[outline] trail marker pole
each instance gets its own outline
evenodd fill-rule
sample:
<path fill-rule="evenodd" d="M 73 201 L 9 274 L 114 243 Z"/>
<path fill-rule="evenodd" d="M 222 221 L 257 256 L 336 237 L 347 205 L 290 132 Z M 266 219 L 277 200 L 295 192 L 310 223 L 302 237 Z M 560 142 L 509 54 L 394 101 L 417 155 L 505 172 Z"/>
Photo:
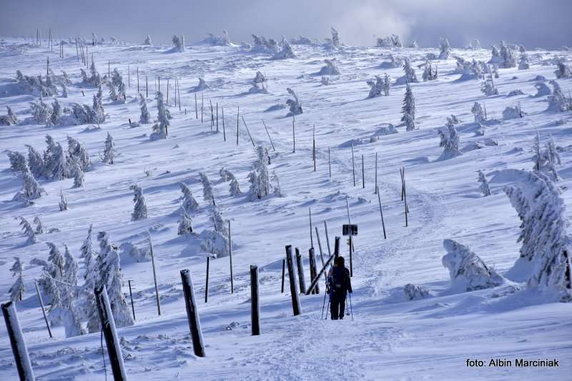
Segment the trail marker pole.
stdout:
<path fill-rule="evenodd" d="M 50 338 L 53 338 L 49 323 L 47 317 L 42 297 L 41 296 L 37 282 L 38 281 L 34 281 L 34 283 L 37 294 L 40 304 L 44 320 L 49 334 Z"/>
<path fill-rule="evenodd" d="M 296 276 L 294 271 L 294 267 L 292 255 L 292 246 L 287 244 L 286 249 L 286 257 L 289 277 L 289 281 L 291 297 L 292 301 L 293 313 L 294 316 L 301 314 L 301 307 L 298 292 L 298 288 L 296 282 Z"/>
<path fill-rule="evenodd" d="M 187 268 L 181 271 L 182 283 L 186 308 L 189 327 L 193 345 L 194 354 L 199 357 L 205 357 L 205 353 L 203 339 L 197 307 L 196 305 L 190 271 Z"/>
<path fill-rule="evenodd" d="M 206 272 L 205 289 L 205 293 L 204 297 L 205 299 L 205 303 L 209 302 L 208 301 L 208 297 L 209 281 L 209 274 L 210 260 L 210 256 L 207 256 L 206 267 Z"/>
<path fill-rule="evenodd" d="M 10 301 L 1 305 L 1 307 L 6 325 L 7 331 L 20 380 L 27 381 L 34 381 L 35 377 L 22 331 L 19 323 L 15 303 Z"/>
<path fill-rule="evenodd" d="M 134 321 L 136 320 L 136 316 L 135 313 L 133 297 L 132 292 L 132 288 L 131 284 L 132 280 L 128 280 L 128 284 L 130 299 L 132 311 L 132 313 Z"/>
<path fill-rule="evenodd" d="M 251 317 L 252 331 L 252 335 L 260 335 L 260 310 L 259 301 L 258 278 L 258 267 L 251 265 L 250 268 L 251 294 Z"/>

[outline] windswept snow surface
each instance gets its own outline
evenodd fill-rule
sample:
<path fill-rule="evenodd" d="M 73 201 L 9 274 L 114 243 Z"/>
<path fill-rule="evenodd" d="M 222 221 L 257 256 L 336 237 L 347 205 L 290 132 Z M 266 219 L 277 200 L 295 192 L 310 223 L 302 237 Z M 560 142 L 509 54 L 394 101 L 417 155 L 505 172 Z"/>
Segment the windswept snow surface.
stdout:
<path fill-rule="evenodd" d="M 390 95 L 368 99 L 367 80 L 387 72 L 395 81 L 403 70 L 378 67 L 392 55 L 410 58 L 419 78 L 426 55 L 439 49 L 398 49 L 343 47 L 334 51 L 315 46 L 293 45 L 296 59 L 272 60 L 268 56 L 249 53 L 236 46 L 189 46 L 183 53 L 170 53 L 169 48 L 122 44 L 89 46 L 101 76 L 117 67 L 126 84 L 130 75 L 126 104 L 112 104 L 104 87 L 104 108 L 109 118 L 97 129 L 87 131 L 88 125 L 47 127 L 26 121 L 33 95 L 14 93 L 16 69 L 27 75 L 45 74 L 47 56 L 56 75 L 65 69 L 72 81 L 68 98 L 58 98 L 63 108 L 74 102 L 90 104 L 97 89 L 81 87 L 80 66 L 74 44 L 64 46 L 65 58 L 21 39 L 0 40 L 0 115 L 10 105 L 21 124 L 0 127 L 0 295 L 7 301 L 14 255 L 23 260 L 26 294 L 16 305 L 36 376 L 40 379 L 102 380 L 112 375 L 108 359 L 102 357 L 99 333 L 65 339 L 63 327 L 53 328 L 54 339 L 48 337 L 33 285 L 42 268 L 29 262 L 34 258 L 47 259 L 49 241 L 62 249 L 65 242 L 76 259 L 91 223 L 95 232 L 106 231 L 117 246 L 128 242 L 144 249 L 148 230 L 153 240 L 162 315 L 157 317 L 151 262 L 137 262 L 120 249 L 125 294 L 128 299 L 127 280 L 132 280 L 136 317 L 135 326 L 119 329 L 126 368 L 131 379 L 162 380 L 178 379 L 327 380 L 337 379 L 406 380 L 524 380 L 570 380 L 572 369 L 572 304 L 560 303 L 526 288 L 525 283 L 512 280 L 498 287 L 462 293 L 451 288 L 448 270 L 442 266 L 443 239 L 453 239 L 468 247 L 503 277 L 519 257 L 519 218 L 501 188 L 514 180 L 493 176 L 501 169 L 532 169 L 532 143 L 537 130 L 545 141 L 551 134 L 560 150 L 562 165 L 557 168 L 565 202 L 570 206 L 572 167 L 572 113 L 548 113 L 546 96 L 535 98 L 534 77 L 541 75 L 554 80 L 555 57 L 572 60 L 570 51 L 529 51 L 530 70 L 499 69 L 498 96 L 484 97 L 478 80 L 458 81 L 453 56 L 489 61 L 490 50 L 452 50 L 451 59 L 438 61 L 439 79 L 412 84 L 418 130 L 407 132 L 400 121 L 405 86 L 392 86 Z M 303 315 L 293 318 L 289 292 L 279 293 L 286 244 L 301 248 L 308 279 L 309 207 L 327 256 L 323 220 L 328 222 L 331 249 L 347 218 L 346 199 L 349 203 L 351 222 L 359 225 L 353 264 L 353 316 L 340 321 L 321 320 L 323 294 L 301 297 Z M 26 208 L 12 199 L 21 182 L 9 168 L 7 150 L 25 152 L 28 143 L 42 153 L 46 133 L 65 146 L 68 134 L 86 146 L 93 164 L 85 176 L 84 188 L 73 188 L 73 179 L 38 182 L 48 193 Z M 206 253 L 202 252 L 197 233 L 212 228 L 210 206 L 203 200 L 199 172 L 204 172 L 212 182 L 216 201 L 224 219 L 231 219 L 235 294 L 230 294 L 229 257 L 210 260 L 209 303 L 204 303 Z M 239 142 L 236 146 L 236 114 L 238 106 L 255 142 L 267 145 L 271 156 L 270 172 L 277 174 L 282 195 L 248 202 L 248 174 L 257 157 L 241 118 Z M 141 92 L 149 76 L 149 111 L 156 120 L 155 79 L 160 76 L 163 95 L 169 78 L 169 108 L 172 115 L 167 139 L 150 141 L 151 124 L 130 127 L 140 116 L 135 69 L 139 68 Z M 192 351 L 179 271 L 191 269 L 206 347 L 206 358 L 196 358 Z M 442 161 L 437 131 L 451 114 L 457 115 L 462 155 Z M 261 336 L 250 336 L 249 265 L 260 266 Z M 187 183 L 200 207 L 191 213 L 195 235 L 177 236 L 181 194 L 179 182 Z M 4 323 L 0 325 L 0 380 L 18 378 Z M 37 235 L 38 243 L 28 245 L 15 217 L 41 218 L 45 233 Z M 295 119 L 296 151 L 292 153 L 292 119 L 286 116 L 287 87 L 295 90 L 305 111 Z M 143 188 L 149 218 L 131 222 L 133 183 Z M 325 59 L 335 57 L 342 74 L 325 87 L 315 75 Z M 374 193 L 374 153 L 379 156 L 379 185 L 388 239 L 383 239 L 377 197 Z M 485 103 L 489 120 L 481 137 L 470 110 L 475 102 Z M 217 134 L 210 126 L 210 102 L 224 109 L 227 142 L 223 141 L 221 117 Z M 515 367 L 514 359 L 559 359 L 559 368 Z M 228 182 L 222 182 L 218 171 L 223 167 L 235 174 L 244 195 L 230 196 Z M 430 297 L 408 302 L 402 289 L 408 282 L 429 289 Z M 250 82 L 258 70 L 268 78 L 268 94 L 248 94 Z M 113 136 L 117 152 L 113 166 L 100 162 L 108 131 Z M 405 228 L 399 168 L 405 167 L 410 225 Z M 483 170 L 490 182 L 492 196 L 480 196 L 477 170 Z M 525 118 L 502 120 L 503 109 L 520 104 Z M 195 86 L 200 76 L 210 87 L 197 93 L 199 120 L 195 118 Z M 316 126 L 317 172 L 312 171 L 312 126 Z M 179 79 L 182 108 L 173 106 L 175 77 Z M 513 367 L 488 367 L 490 359 L 513 360 Z M 557 80 L 567 96 L 572 88 L 571 78 Z M 351 149 L 354 144 L 357 187 L 353 187 Z M 68 201 L 68 210 L 59 211 L 60 188 Z M 265 120 L 276 149 L 272 150 L 261 120 Z M 485 361 L 484 367 L 467 367 L 467 359 Z M 382 135 L 389 122 L 396 126 L 398 133 Z M 525 94 L 508 98 L 506 94 L 518 88 Z M 331 153 L 332 179 L 328 175 L 328 148 Z M 342 238 L 341 251 L 347 260 L 348 246 Z M 204 102 L 204 124 L 200 122 L 201 98 Z M 362 183 L 362 154 L 365 168 L 365 188 Z"/>

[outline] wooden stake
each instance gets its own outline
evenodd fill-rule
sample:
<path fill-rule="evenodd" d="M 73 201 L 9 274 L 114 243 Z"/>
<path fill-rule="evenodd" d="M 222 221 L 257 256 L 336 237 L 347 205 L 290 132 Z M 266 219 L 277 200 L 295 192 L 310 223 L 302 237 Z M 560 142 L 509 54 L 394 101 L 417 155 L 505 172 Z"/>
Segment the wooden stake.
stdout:
<path fill-rule="evenodd" d="M 184 295 L 189 327 L 193 346 L 194 354 L 199 357 L 205 357 L 205 353 L 203 339 L 198 312 L 196 305 L 190 271 L 186 269 L 180 271 Z"/>
<path fill-rule="evenodd" d="M 195 110 L 196 120 L 198 120 L 198 107 L 197 96 L 196 91 L 194 95 L 195 105 Z"/>
<path fill-rule="evenodd" d="M 332 177 L 331 162 L 331 158 L 330 149 L 328 146 L 328 161 L 329 175 L 330 180 Z"/>
<path fill-rule="evenodd" d="M 378 155 L 376 151 L 375 156 L 375 181 L 374 190 L 374 194 L 378 194 Z"/>
<path fill-rule="evenodd" d="M 109 358 L 111 364 L 114 380 L 127 380 L 119 339 L 116 331 L 116 327 L 109 300 L 107 291 L 105 285 L 101 288 L 95 288 L 95 294 L 97 307 L 99 314 L 102 329 L 105 340 Z"/>
<path fill-rule="evenodd" d="M 312 151 L 313 165 L 313 169 L 315 173 L 317 169 L 316 162 L 316 148 L 315 129 L 315 125 L 313 125 L 313 147 Z"/>
<path fill-rule="evenodd" d="M 253 146 L 254 147 L 256 147 L 253 139 L 251 134 L 250 133 L 249 129 L 246 123 L 243 115 L 241 115 L 242 120 L 244 125 L 246 129 L 250 139 Z"/>
<path fill-rule="evenodd" d="M 305 279 L 303 265 L 302 257 L 300 253 L 298 248 L 296 248 L 295 251 L 298 274 L 299 285 L 300 287 L 300 293 L 305 294 L 305 288 L 306 290 L 305 283 Z"/>
<path fill-rule="evenodd" d="M 316 226 L 314 226 L 317 239 L 318 245 L 319 250 L 322 264 L 322 267 L 324 264 L 324 260 L 322 247 L 320 238 L 319 233 L 318 227 Z"/>
<path fill-rule="evenodd" d="M 351 146 L 352 163 L 352 167 L 353 183 L 354 188 L 356 185 L 355 165 L 354 152 L 353 142 Z"/>
<path fill-rule="evenodd" d="M 155 265 L 153 247 L 150 234 L 148 232 L 149 244 L 151 258 L 154 282 L 155 292 L 156 296 L 156 300 L 158 315 L 161 316 L 160 300 L 158 288 L 158 286 L 156 274 L 156 269 Z"/>
<path fill-rule="evenodd" d="M 209 279 L 209 274 L 210 260 L 210 256 L 207 256 L 206 267 L 206 272 L 205 289 L 205 293 L 204 297 L 205 299 L 205 303 L 209 302 L 208 301 L 208 297 Z"/>
<path fill-rule="evenodd" d="M 34 283 L 37 294 L 40 304 L 43 316 L 49 335 L 50 338 L 53 338 L 49 323 L 47 317 L 45 310 L 45 308 L 42 297 L 41 296 L 37 282 L 34 279 Z"/>
<path fill-rule="evenodd" d="M 296 151 L 296 144 L 295 127 L 295 117 L 293 113 L 292 118 L 292 125 L 293 143 L 293 153 L 297 152 Z"/>
<path fill-rule="evenodd" d="M 348 224 L 351 224 L 350 212 L 349 205 L 348 197 L 346 195 L 346 205 L 348 221 Z"/>
<path fill-rule="evenodd" d="M 339 255 L 340 249 L 340 237 L 336 236 L 335 239 L 334 252 L 334 256 L 336 259 Z"/>
<path fill-rule="evenodd" d="M 298 292 L 298 287 L 296 281 L 296 276 L 294 271 L 294 267 L 292 255 L 292 246 L 287 244 L 286 249 L 286 258 L 289 278 L 290 292 L 291 294 L 293 313 L 294 316 L 301 314 L 301 307 Z"/>
<path fill-rule="evenodd" d="M 219 112 L 218 101 L 216 104 L 216 132 L 219 133 Z"/>
<path fill-rule="evenodd" d="M 327 245 L 328 251 L 328 255 L 330 256 L 332 255 L 330 245 L 329 237 L 328 232 L 327 223 L 328 222 L 324 221 L 324 226 L 326 238 Z"/>
<path fill-rule="evenodd" d="M 166 96 L 166 104 L 168 107 L 169 103 L 169 78 L 167 78 Z"/>
<path fill-rule="evenodd" d="M 19 322 L 15 303 L 11 301 L 2 304 L 1 307 L 6 325 L 7 331 L 20 380 L 29 381 L 33 381 L 35 378 L 29 355 L 21 328 Z"/>
<path fill-rule="evenodd" d="M 223 139 L 226 143 L 226 134 L 225 123 L 224 110 L 224 106 L 221 106 L 221 115 L 222 119 L 223 135 Z"/>
<path fill-rule="evenodd" d="M 260 311 L 259 302 L 258 279 L 258 267 L 251 265 L 250 268 L 251 295 L 251 315 L 252 335 L 260 335 Z"/>
<path fill-rule="evenodd" d="M 377 194 L 378 198 L 379 207 L 381 220 L 382 224 L 384 239 L 387 239 L 386 232 L 386 228 L 385 228 L 383 212 L 382 207 L 380 195 L 379 191 Z"/>
<path fill-rule="evenodd" d="M 131 284 L 132 280 L 128 280 L 128 285 L 129 289 L 130 299 L 132 310 L 133 319 L 135 322 L 136 318 L 134 306 L 134 302 L 133 300 L 132 289 Z"/>
<path fill-rule="evenodd" d="M 214 123 L 215 123 L 214 116 L 214 111 L 212 103 L 212 100 L 209 100 L 210 105 L 211 117 L 211 126 L 210 124 L 211 131 L 213 131 Z"/>
<path fill-rule="evenodd" d="M 235 293 L 234 292 L 233 275 L 233 270 L 232 251 L 232 246 L 231 231 L 231 227 L 230 220 L 228 220 L 229 243 L 229 248 L 228 246 L 229 252 L 229 258 L 230 274 L 231 294 Z"/>
<path fill-rule="evenodd" d="M 310 274 L 311 284 L 316 279 L 317 273 L 316 262 L 315 257 L 314 248 L 310 248 L 309 251 L 309 256 Z M 319 294 L 319 287 L 317 286 L 311 290 L 312 295 L 313 294 Z"/>
<path fill-rule="evenodd" d="M 281 285 L 281 293 L 284 293 L 284 285 L 285 275 L 286 259 L 282 259 L 282 268 Z"/>
<path fill-rule="evenodd" d="M 270 142 L 274 152 L 275 150 L 276 152 L 276 150 L 271 137 L 269 133 L 269 131 L 263 119 L 262 122 L 265 129 Z"/>
<path fill-rule="evenodd" d="M 312 217 L 311 208 L 309 208 L 309 219 L 310 237 L 311 244 L 310 247 L 312 248 L 314 247 L 313 240 L 313 236 L 312 221 Z"/>

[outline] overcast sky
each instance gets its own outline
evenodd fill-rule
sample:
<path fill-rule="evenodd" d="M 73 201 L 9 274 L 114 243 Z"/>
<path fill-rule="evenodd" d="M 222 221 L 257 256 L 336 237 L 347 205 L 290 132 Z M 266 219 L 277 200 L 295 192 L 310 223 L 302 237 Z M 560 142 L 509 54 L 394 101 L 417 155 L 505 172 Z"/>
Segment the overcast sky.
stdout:
<path fill-rule="evenodd" d="M 33 36 L 38 26 L 45 34 L 51 26 L 54 36 L 90 36 L 92 32 L 104 37 L 112 35 L 120 39 L 139 42 L 149 33 L 155 42 L 168 42 L 174 33 L 185 34 L 187 41 L 199 41 L 208 32 L 219 34 L 225 28 L 233 41 L 249 41 L 252 33 L 278 38 L 304 35 L 321 39 L 328 37 L 330 25 L 336 27 L 340 33 L 342 42 L 358 45 L 373 45 L 376 37 L 395 33 L 401 35 L 404 41 L 417 40 L 420 46 L 437 46 L 439 36 L 447 36 L 453 46 L 463 46 L 476 37 L 484 47 L 501 39 L 511 42 L 524 44 L 527 48 L 572 46 L 572 0 L 0 0 L 0 36 Z"/>

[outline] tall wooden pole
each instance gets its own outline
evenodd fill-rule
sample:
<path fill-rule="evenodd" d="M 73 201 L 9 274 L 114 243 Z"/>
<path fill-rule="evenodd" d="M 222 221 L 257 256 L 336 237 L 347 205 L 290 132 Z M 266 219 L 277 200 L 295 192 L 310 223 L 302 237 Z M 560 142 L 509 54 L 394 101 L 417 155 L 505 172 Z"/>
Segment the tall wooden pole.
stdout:
<path fill-rule="evenodd" d="M 196 91 L 194 95 L 195 105 L 195 112 L 196 120 L 198 120 L 198 107 L 197 96 Z"/>
<path fill-rule="evenodd" d="M 282 268 L 281 285 L 281 293 L 284 293 L 284 285 L 285 275 L 286 259 L 282 259 Z"/>
<path fill-rule="evenodd" d="M 152 265 L 154 284 L 156 297 L 156 301 L 158 314 L 159 316 L 161 315 L 160 300 L 158 288 L 158 286 L 156 274 L 156 269 L 155 264 L 153 247 L 150 235 L 149 236 L 149 245 Z"/>
<path fill-rule="evenodd" d="M 206 304 L 208 302 L 208 298 L 209 282 L 209 274 L 210 260 L 210 256 L 207 256 L 206 267 L 206 273 L 205 288 L 205 292 L 204 296 L 205 302 Z"/>
<path fill-rule="evenodd" d="M 110 304 L 107 291 L 105 285 L 101 288 L 95 288 L 95 294 L 97 307 L 105 340 L 109 358 L 111 364 L 114 380 L 127 380 L 123 359 L 121 351 L 121 347 L 117 333 L 115 323 Z"/>
<path fill-rule="evenodd" d="M 180 270 L 181 276 L 186 308 L 189 327 L 193 346 L 194 354 L 199 357 L 205 357 L 205 353 L 202 333 L 201 329 L 199 316 L 195 300 L 192 281 L 190 272 L 188 269 Z"/>
<path fill-rule="evenodd" d="M 269 131 L 263 119 L 262 121 L 263 125 L 265 129 L 271 145 L 273 149 L 273 151 L 276 151 L 275 147 L 272 140 L 271 135 L 270 136 Z"/>
<path fill-rule="evenodd" d="M 128 284 L 130 299 L 132 309 L 132 313 L 134 321 L 136 320 L 136 316 L 135 313 L 133 297 L 132 292 L 132 288 L 131 284 L 132 280 L 128 280 Z"/>
<path fill-rule="evenodd" d="M 326 238 L 327 247 L 328 249 L 328 255 L 330 256 L 332 255 L 331 250 L 329 238 L 328 232 L 327 221 L 324 221 L 324 226 Z"/>
<path fill-rule="evenodd" d="M 296 151 L 296 144 L 295 127 L 295 117 L 293 113 L 292 118 L 292 126 L 293 144 L 293 153 L 297 152 Z"/>
<path fill-rule="evenodd" d="M 365 189 L 365 172 L 364 161 L 364 157 L 363 153 L 361 158 L 362 176 L 362 188 Z"/>
<path fill-rule="evenodd" d="M 298 274 L 298 278 L 300 287 L 300 293 L 305 294 L 306 287 L 305 286 L 305 278 L 303 264 L 302 257 L 300 253 L 298 248 L 296 248 L 295 251 Z"/>
<path fill-rule="evenodd" d="M 378 154 L 376 151 L 375 156 L 375 181 L 374 190 L 374 194 L 378 194 Z"/>
<path fill-rule="evenodd" d="M 319 233 L 318 227 L 316 226 L 314 226 L 317 239 L 319 251 L 320 253 L 321 263 L 322 261 L 322 267 L 324 264 L 324 260 L 322 247 L 320 238 Z"/>
<path fill-rule="evenodd" d="M 140 92 L 140 82 L 139 73 L 139 69 L 138 66 L 136 70 L 137 82 L 137 93 L 139 96 Z"/>
<path fill-rule="evenodd" d="M 228 247 L 229 253 L 229 258 L 230 274 L 231 294 L 234 293 L 233 274 L 233 270 L 232 251 L 232 243 L 231 232 L 231 228 L 230 219 L 228 222 L 229 241 L 228 245 L 230 246 Z"/>
<path fill-rule="evenodd" d="M 236 132 L 236 144 L 238 147 L 239 143 L 239 122 L 240 108 L 241 107 L 237 106 L 237 115 Z"/>
<path fill-rule="evenodd" d="M 380 212 L 380 214 L 382 225 L 384 237 L 384 239 L 387 239 L 385 226 L 383 213 L 381 201 L 380 194 L 378 191 L 378 200 Z"/>
<path fill-rule="evenodd" d="M 251 265 L 250 268 L 251 295 L 251 315 L 252 335 L 260 335 L 260 310 L 259 301 L 258 278 L 258 267 Z"/>
<path fill-rule="evenodd" d="M 315 280 L 317 276 L 317 272 L 315 256 L 314 248 L 310 248 L 309 251 L 309 255 L 310 275 L 310 280 L 312 284 L 314 280 Z M 319 288 L 317 285 L 311 292 L 314 294 L 319 294 Z"/>
<path fill-rule="evenodd" d="M 45 308 L 38 285 L 36 280 L 35 279 L 34 283 L 37 294 L 40 304 L 43 316 L 49 335 L 50 338 L 53 338 L 49 323 L 47 317 L 45 310 Z"/>
<path fill-rule="evenodd" d="M 226 141 L 226 134 L 225 123 L 224 110 L 224 106 L 221 106 L 221 115 L 222 119 L 223 135 L 223 141 L 227 142 Z"/>
<path fill-rule="evenodd" d="M 313 146 L 312 150 L 313 166 L 313 170 L 315 173 L 317 169 L 316 160 L 316 148 L 315 129 L 315 124 L 313 127 Z"/>
<path fill-rule="evenodd" d="M 288 270 L 290 290 L 292 302 L 293 312 L 294 317 L 301 314 L 301 307 L 299 299 L 298 290 L 298 286 L 296 282 L 296 275 L 294 271 L 294 266 L 292 254 L 292 246 L 287 244 L 286 249 L 286 258 Z"/>
<path fill-rule="evenodd" d="M 352 163 L 352 167 L 353 183 L 354 188 L 356 185 L 355 165 L 354 151 L 353 142 L 351 146 Z"/>
<path fill-rule="evenodd" d="M 313 237 L 312 220 L 312 215 L 311 208 L 309 208 L 309 219 L 310 237 L 311 244 L 310 247 L 313 248 L 314 246 L 313 241 Z"/>
<path fill-rule="evenodd" d="M 19 322 L 16 309 L 15 303 L 11 301 L 2 304 L 1 307 L 6 325 L 8 335 L 14 357 L 20 380 L 31 381 L 35 380 L 33 370 L 24 338 Z"/>

